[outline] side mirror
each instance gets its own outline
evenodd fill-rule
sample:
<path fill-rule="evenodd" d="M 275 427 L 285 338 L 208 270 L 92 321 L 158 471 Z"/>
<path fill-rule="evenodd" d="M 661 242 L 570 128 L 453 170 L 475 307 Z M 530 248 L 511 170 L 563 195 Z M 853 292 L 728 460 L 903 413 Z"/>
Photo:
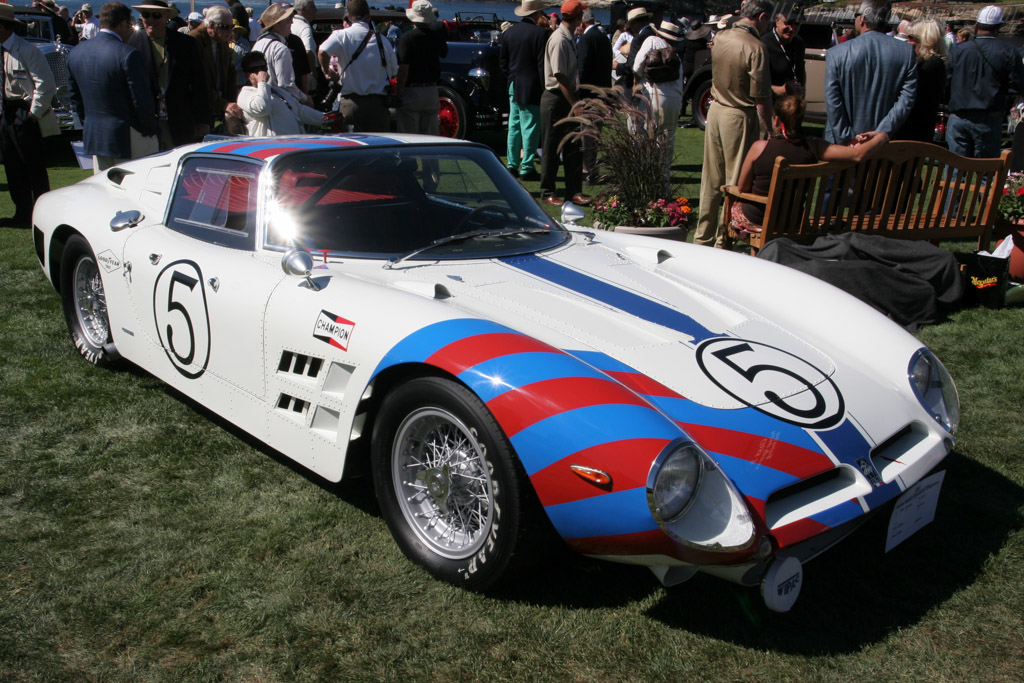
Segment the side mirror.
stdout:
<path fill-rule="evenodd" d="M 136 226 L 144 219 L 144 215 L 140 212 L 136 210 L 118 211 L 110 222 L 110 229 L 114 232 L 118 232 L 127 228 L 131 228 Z"/>
<path fill-rule="evenodd" d="M 290 249 L 282 258 L 282 269 L 287 275 L 294 276 L 303 277 L 311 288 L 317 292 L 319 288 L 310 276 L 313 266 L 313 259 L 309 252 L 302 249 Z"/>
<path fill-rule="evenodd" d="M 561 222 L 565 225 L 571 225 L 578 228 L 578 221 L 584 218 L 585 214 L 584 210 L 570 201 L 566 201 L 562 206 L 561 211 Z"/>

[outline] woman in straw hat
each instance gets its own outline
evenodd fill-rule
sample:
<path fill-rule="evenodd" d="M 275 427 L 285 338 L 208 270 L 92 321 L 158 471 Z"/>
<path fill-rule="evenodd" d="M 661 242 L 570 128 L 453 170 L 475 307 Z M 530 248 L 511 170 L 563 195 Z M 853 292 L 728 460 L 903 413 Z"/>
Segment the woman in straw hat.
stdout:
<path fill-rule="evenodd" d="M 676 70 L 673 77 L 661 76 L 657 78 L 647 72 L 647 57 L 653 53 L 666 56 L 670 53 L 655 51 L 676 50 L 684 36 L 680 26 L 670 21 L 662 21 L 656 30 L 655 34 L 645 39 L 636 54 L 634 65 L 636 79 L 641 79 L 644 97 L 641 102 L 641 106 L 653 109 L 655 118 L 659 123 L 659 133 L 666 136 L 665 156 L 663 162 L 663 189 L 666 194 L 671 190 L 670 170 L 673 157 L 678 118 L 682 107 L 682 70 L 679 56 L 675 55 Z"/>
<path fill-rule="evenodd" d="M 287 38 L 291 33 L 291 25 L 294 12 L 293 8 L 285 8 L 279 4 L 273 3 L 258 17 L 263 29 L 260 37 L 253 46 L 253 51 L 259 51 L 265 56 L 269 71 L 270 83 L 286 90 L 299 101 L 305 104 L 311 104 L 309 97 L 296 85 L 294 64 L 291 51 L 287 43 Z"/>

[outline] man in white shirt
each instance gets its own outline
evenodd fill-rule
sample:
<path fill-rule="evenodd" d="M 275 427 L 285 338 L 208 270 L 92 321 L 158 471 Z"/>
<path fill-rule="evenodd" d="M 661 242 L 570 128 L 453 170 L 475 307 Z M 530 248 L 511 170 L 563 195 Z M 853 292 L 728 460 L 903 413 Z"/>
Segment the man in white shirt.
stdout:
<path fill-rule="evenodd" d="M 264 32 L 253 47 L 253 51 L 262 52 L 267 62 L 271 84 L 286 90 L 302 104 L 311 104 L 310 97 L 297 86 L 291 52 L 287 46 L 286 39 L 291 33 L 291 28 L 294 12 L 293 8 L 284 9 L 281 5 L 273 3 L 260 15 L 260 22 L 264 28 Z"/>
<path fill-rule="evenodd" d="M 390 116 L 386 100 L 386 92 L 398 69 L 396 56 L 390 42 L 378 35 L 372 29 L 369 20 L 369 8 L 366 0 L 349 0 L 347 7 L 347 14 L 353 26 L 336 31 L 321 45 L 318 56 L 323 73 L 332 81 L 340 81 L 342 86 L 339 109 L 347 122 L 354 125 L 354 130 L 361 132 L 385 132 L 389 130 Z M 338 58 L 339 70 L 332 69 L 330 63 L 332 55 Z"/>
<path fill-rule="evenodd" d="M 56 81 L 44 57 L 37 47 L 15 34 L 15 29 L 23 24 L 15 15 L 14 6 L 3 4 L 0 8 L 0 82 L 3 87 L 0 115 L 0 149 L 6 171 L 7 185 L 16 212 L 13 217 L 0 219 L 0 226 L 29 227 L 35 199 L 50 189 L 42 140 L 43 135 L 54 135 L 60 132 L 51 104 L 56 88 Z"/>
<path fill-rule="evenodd" d="M 86 40 L 95 36 L 99 31 L 99 22 L 98 18 L 94 16 L 92 5 L 87 3 L 82 5 L 81 12 L 81 16 L 86 20 L 80 26 L 80 40 Z"/>
<path fill-rule="evenodd" d="M 306 83 L 305 91 L 310 92 L 315 88 L 315 74 L 317 67 L 317 47 L 313 34 L 311 23 L 315 19 L 317 11 L 315 0 L 296 0 L 293 6 L 295 12 L 292 23 L 292 32 L 303 42 L 310 71 L 306 78 L 310 80 Z"/>

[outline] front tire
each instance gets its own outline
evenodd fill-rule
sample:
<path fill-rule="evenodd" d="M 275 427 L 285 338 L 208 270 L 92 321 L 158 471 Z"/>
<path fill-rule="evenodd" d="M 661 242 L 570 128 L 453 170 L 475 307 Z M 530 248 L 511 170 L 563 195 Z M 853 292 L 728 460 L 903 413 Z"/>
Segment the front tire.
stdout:
<path fill-rule="evenodd" d="M 117 358 L 113 345 L 103 284 L 98 263 L 87 241 L 79 235 L 74 235 L 68 240 L 62 257 L 60 279 L 63 310 L 67 326 L 74 345 L 84 359 L 98 367 L 109 367 Z"/>
<path fill-rule="evenodd" d="M 384 399 L 375 426 L 372 445 L 372 468 L 376 494 L 386 523 L 404 554 L 439 579 L 475 590 L 483 590 L 515 574 L 529 558 L 524 545 L 536 526 L 533 515 L 538 507 L 527 479 L 506 437 L 483 403 L 464 386 L 446 378 L 426 377 L 412 380 L 396 389 Z"/>

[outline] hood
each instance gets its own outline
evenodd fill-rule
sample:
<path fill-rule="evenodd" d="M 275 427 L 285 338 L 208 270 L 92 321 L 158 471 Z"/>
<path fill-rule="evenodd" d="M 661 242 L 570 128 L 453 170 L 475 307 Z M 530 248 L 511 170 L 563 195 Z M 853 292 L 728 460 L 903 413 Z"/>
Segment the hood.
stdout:
<path fill-rule="evenodd" d="M 826 383 L 835 371 L 835 364 L 825 353 L 751 310 L 660 263 L 657 253 L 632 252 L 599 243 L 563 248 L 544 255 L 527 255 L 487 261 L 442 261 L 420 266 L 417 261 L 393 270 L 367 269 L 364 275 L 386 286 L 437 299 L 469 316 L 489 319 L 571 353 L 600 353 L 651 378 L 687 399 L 715 409 L 734 409 L 771 403 L 763 391 L 751 391 L 751 385 L 731 366 L 750 364 L 736 359 L 735 340 L 745 340 L 759 359 L 773 358 L 773 364 L 798 365 L 800 379 L 782 377 L 771 395 L 799 402 L 798 395 L 808 393 L 808 378 L 813 386 Z"/>

